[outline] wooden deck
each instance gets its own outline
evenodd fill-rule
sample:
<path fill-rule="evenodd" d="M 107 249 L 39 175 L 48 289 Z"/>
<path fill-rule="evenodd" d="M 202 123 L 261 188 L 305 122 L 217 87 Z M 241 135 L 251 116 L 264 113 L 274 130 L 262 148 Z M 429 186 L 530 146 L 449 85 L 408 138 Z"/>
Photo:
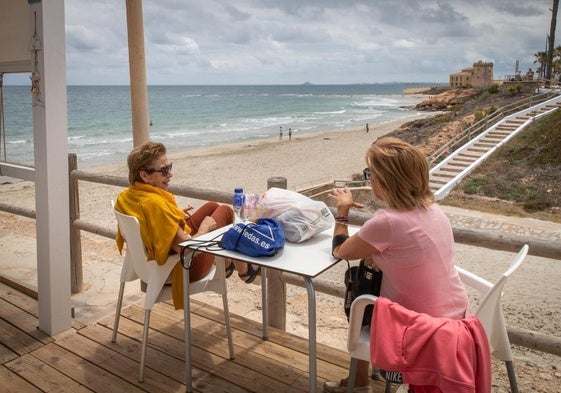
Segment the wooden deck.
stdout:
<path fill-rule="evenodd" d="M 152 313 L 145 383 L 138 383 L 138 377 L 143 314 L 142 306 L 134 305 L 123 310 L 117 342 L 111 343 L 113 316 L 104 319 L 95 324 L 86 326 L 75 321 L 71 330 L 54 337 L 49 337 L 38 330 L 38 305 L 36 300 L 0 283 L 0 392 L 181 392 L 185 391 L 184 377 L 183 312 L 166 303 L 157 304 Z M 193 358 L 194 392 L 306 392 L 308 387 L 308 369 L 307 340 L 275 329 L 269 329 L 270 340 L 263 342 L 261 324 L 236 315 L 231 315 L 236 356 L 235 360 L 228 360 L 228 348 L 221 310 L 192 300 Z M 318 343 L 318 393 L 325 379 L 337 379 L 347 374 L 349 358 L 347 353 Z M 372 381 L 370 392 L 384 392 L 384 383 Z"/>

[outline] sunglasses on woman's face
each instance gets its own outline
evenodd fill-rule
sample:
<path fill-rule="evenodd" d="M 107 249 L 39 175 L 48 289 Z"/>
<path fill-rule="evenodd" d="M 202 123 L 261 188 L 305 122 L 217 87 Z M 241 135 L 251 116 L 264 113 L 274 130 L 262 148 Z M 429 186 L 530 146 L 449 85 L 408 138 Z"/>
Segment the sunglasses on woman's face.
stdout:
<path fill-rule="evenodd" d="M 149 174 L 151 174 L 155 172 L 159 172 L 160 173 L 164 176 L 168 176 L 168 175 L 172 170 L 172 163 L 171 163 L 167 165 L 160 168 L 162 169 L 146 169 L 145 172 Z"/>
<path fill-rule="evenodd" d="M 363 170 L 363 173 L 365 180 L 370 180 L 371 176 L 370 168 L 368 167 Z"/>

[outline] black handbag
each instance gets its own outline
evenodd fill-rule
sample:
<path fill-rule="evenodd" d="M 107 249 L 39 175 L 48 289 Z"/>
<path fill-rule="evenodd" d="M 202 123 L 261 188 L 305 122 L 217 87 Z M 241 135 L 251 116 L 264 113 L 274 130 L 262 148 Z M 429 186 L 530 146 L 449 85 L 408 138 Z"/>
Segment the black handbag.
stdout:
<path fill-rule="evenodd" d="M 383 275 L 382 271 L 377 271 L 372 267 L 366 266 L 362 258 L 358 266 L 350 266 L 348 259 L 347 262 L 349 267 L 345 273 L 345 280 L 346 290 L 344 302 L 344 308 L 348 320 L 349 318 L 351 305 L 355 298 L 364 294 L 369 294 L 379 296 L 380 292 Z M 370 325 L 373 309 L 373 305 L 368 305 L 365 310 L 362 323 L 363 326 Z"/>

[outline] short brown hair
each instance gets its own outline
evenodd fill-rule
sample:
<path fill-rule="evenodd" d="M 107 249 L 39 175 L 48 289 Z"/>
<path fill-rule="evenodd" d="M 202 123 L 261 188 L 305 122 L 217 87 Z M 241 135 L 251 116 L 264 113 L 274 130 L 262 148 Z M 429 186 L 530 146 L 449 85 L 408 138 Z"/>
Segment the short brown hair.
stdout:
<path fill-rule="evenodd" d="M 140 176 L 140 171 L 149 169 L 151 163 L 161 155 L 166 153 L 166 147 L 161 143 L 148 141 L 134 148 L 129 154 L 127 160 L 129 171 L 129 182 L 132 186 L 136 181 L 143 182 L 142 178 Z"/>
<path fill-rule="evenodd" d="M 381 192 L 384 194 L 386 201 L 390 207 L 403 211 L 419 207 L 425 208 L 434 202 L 434 197 L 429 185 L 429 166 L 426 158 L 422 152 L 417 148 L 399 139 L 391 137 L 381 137 L 371 145 L 366 154 L 366 161 L 372 175 L 376 177 L 382 188 Z"/>

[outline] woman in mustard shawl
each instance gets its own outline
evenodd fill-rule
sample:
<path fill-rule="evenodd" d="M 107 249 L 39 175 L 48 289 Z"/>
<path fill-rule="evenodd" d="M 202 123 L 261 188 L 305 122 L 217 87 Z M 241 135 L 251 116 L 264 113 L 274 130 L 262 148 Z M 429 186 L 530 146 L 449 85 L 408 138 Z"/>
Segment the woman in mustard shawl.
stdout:
<path fill-rule="evenodd" d="M 146 142 L 132 150 L 128 157 L 129 179 L 130 186 L 119 194 L 114 206 L 119 212 L 136 217 L 139 221 L 141 234 L 148 258 L 156 260 L 160 265 L 165 263 L 169 255 L 180 251 L 179 244 L 184 241 L 204 234 L 233 222 L 233 210 L 228 206 L 209 201 L 191 214 L 187 213 L 193 208 L 189 207 L 184 210 L 179 208 L 173 194 L 167 191 L 172 176 L 172 165 L 168 160 L 165 147 L 162 143 Z M 214 260 L 214 256 L 206 253 L 199 253 L 194 257 L 190 272 L 190 281 L 199 280 L 209 272 Z M 178 263 L 172 272 L 172 290 L 175 309 L 183 308 L 182 283 L 182 265 Z M 119 231 L 116 239 L 120 252 L 124 242 Z M 235 268 L 231 260 L 226 273 L 229 278 Z"/>

